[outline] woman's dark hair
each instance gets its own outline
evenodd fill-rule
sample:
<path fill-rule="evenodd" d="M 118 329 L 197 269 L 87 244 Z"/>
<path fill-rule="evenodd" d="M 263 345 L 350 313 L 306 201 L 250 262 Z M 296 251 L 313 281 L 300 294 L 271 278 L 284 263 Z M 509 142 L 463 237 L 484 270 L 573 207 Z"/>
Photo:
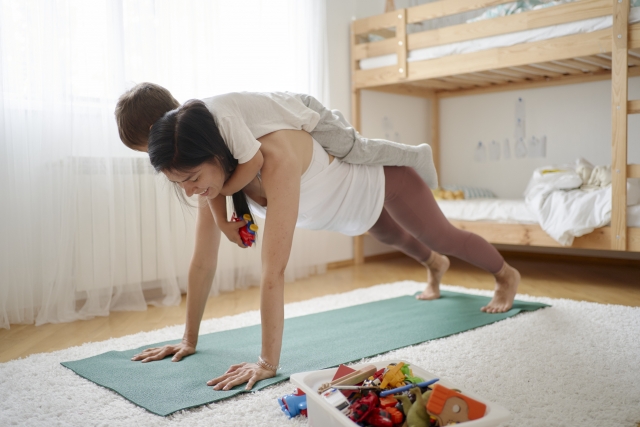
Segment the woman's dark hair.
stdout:
<path fill-rule="evenodd" d="M 183 173 L 189 173 L 205 162 L 216 162 L 223 170 L 226 177 L 230 176 L 237 166 L 237 161 L 232 155 L 220 132 L 213 116 L 202 101 L 196 100 L 189 100 L 179 107 L 166 113 L 154 123 L 150 130 L 148 142 L 148 153 L 152 165 L 157 172 L 168 171 Z M 251 214 L 244 192 L 240 191 L 232 195 L 235 213 L 240 219 L 245 214 Z M 186 198 L 183 191 L 177 187 L 177 192 L 185 202 Z"/>

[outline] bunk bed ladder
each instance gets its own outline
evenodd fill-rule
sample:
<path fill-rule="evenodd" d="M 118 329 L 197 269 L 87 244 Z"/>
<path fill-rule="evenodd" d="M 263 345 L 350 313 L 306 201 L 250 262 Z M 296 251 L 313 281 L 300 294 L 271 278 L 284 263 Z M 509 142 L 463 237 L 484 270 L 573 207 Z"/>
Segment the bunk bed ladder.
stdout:
<path fill-rule="evenodd" d="M 630 48 L 636 48 L 640 46 L 629 45 L 629 0 L 613 0 L 612 51 L 612 189 L 611 245 L 612 250 L 626 251 L 629 247 L 627 221 L 627 177 L 640 178 L 640 165 L 634 165 L 628 164 L 628 114 L 640 114 L 640 100 L 628 100 L 628 52 Z"/>

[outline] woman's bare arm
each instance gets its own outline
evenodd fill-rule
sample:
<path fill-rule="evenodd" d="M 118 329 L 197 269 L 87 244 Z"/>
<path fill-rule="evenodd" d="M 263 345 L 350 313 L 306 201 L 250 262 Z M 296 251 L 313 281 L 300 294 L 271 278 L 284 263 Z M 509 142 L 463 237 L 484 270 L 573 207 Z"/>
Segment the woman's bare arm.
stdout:
<path fill-rule="evenodd" d="M 186 324 L 182 342 L 179 344 L 147 349 L 133 357 L 132 360 L 146 362 L 160 360 L 173 354 L 173 361 L 179 361 L 184 357 L 194 353 L 198 339 L 199 328 L 217 266 L 217 258 L 220 239 L 220 230 L 216 225 L 209 207 L 206 201 L 200 201 L 196 224 L 196 241 L 188 278 Z"/>
<path fill-rule="evenodd" d="M 268 204 L 262 247 L 261 313 L 262 327 L 262 350 L 261 357 L 268 363 L 275 366 L 279 364 L 284 322 L 284 272 L 290 255 L 294 231 L 298 213 L 300 190 L 301 163 L 287 139 L 269 135 L 261 138 L 262 150 L 265 161 L 261 171 L 262 183 Z M 276 373 L 252 363 L 242 363 L 233 366 L 223 375 L 208 382 L 209 385 L 215 385 L 214 389 L 228 390 L 234 386 L 247 382 L 246 389 L 250 389 L 257 380 L 273 377 Z"/>

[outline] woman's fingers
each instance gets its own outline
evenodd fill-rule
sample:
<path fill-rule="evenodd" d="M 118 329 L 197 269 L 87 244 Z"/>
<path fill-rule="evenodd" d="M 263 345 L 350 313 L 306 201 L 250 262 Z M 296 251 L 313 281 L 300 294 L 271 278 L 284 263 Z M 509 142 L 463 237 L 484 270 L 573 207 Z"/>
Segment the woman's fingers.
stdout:
<path fill-rule="evenodd" d="M 243 363 L 238 365 L 232 365 L 224 375 L 213 379 L 206 383 L 208 384 L 206 385 L 213 386 L 214 390 L 228 390 L 235 386 L 247 382 L 245 389 L 250 390 L 256 382 L 262 379 L 273 377 L 275 373 L 273 372 L 262 369 L 254 364 Z"/>
<path fill-rule="evenodd" d="M 158 350 L 162 349 L 158 347 L 154 348 L 149 348 L 144 350 L 140 353 L 137 354 L 133 356 L 131 360 L 138 360 L 142 359 L 146 357 L 150 354 L 152 354 Z"/>
<path fill-rule="evenodd" d="M 246 365 L 248 363 L 244 362 L 242 363 L 229 366 L 231 367 L 224 373 L 227 374 L 231 373 Z"/>
<path fill-rule="evenodd" d="M 241 372 L 234 375 L 233 374 L 223 381 L 214 386 L 214 390 L 222 390 L 226 391 L 237 385 L 241 384 L 247 381 L 251 376 L 251 372 L 245 371 L 246 372 Z"/>
<path fill-rule="evenodd" d="M 253 385 L 261 378 L 259 378 L 257 373 L 253 374 L 255 375 L 252 375 L 250 379 L 249 379 L 245 388 L 245 390 L 249 390 L 252 389 Z"/>
<path fill-rule="evenodd" d="M 192 354 L 185 349 L 181 349 L 176 353 L 175 354 L 172 359 L 173 362 L 177 362 L 179 361 L 184 357 L 189 355 Z"/>
<path fill-rule="evenodd" d="M 151 361 L 161 360 L 167 356 L 172 354 L 176 352 L 175 346 L 166 346 L 164 347 L 152 348 L 144 350 L 144 351 L 134 356 L 131 360 L 134 361 L 140 361 L 144 363 Z"/>
<path fill-rule="evenodd" d="M 133 356 L 131 360 L 137 361 L 145 358 L 152 354 L 155 354 L 156 351 L 160 350 L 160 348 L 151 348 L 143 350 L 141 353 L 139 353 Z"/>
<path fill-rule="evenodd" d="M 173 352 L 166 348 L 161 350 L 160 350 L 155 354 L 153 354 L 149 356 L 142 360 L 142 364 L 150 361 L 156 361 L 164 359 L 164 358 L 172 353 Z"/>

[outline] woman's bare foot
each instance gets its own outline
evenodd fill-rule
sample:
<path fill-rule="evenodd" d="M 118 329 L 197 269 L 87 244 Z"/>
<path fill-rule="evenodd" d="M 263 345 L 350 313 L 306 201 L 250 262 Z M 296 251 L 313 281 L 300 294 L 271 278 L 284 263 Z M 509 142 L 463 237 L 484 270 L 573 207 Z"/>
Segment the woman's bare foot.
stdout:
<path fill-rule="evenodd" d="M 503 268 L 495 275 L 496 279 L 496 285 L 494 295 L 492 299 L 487 306 L 481 308 L 481 311 L 488 313 L 501 313 L 510 310 L 513 305 L 513 303 L 521 277 L 518 270 L 510 266 L 505 262 Z"/>
<path fill-rule="evenodd" d="M 432 250 L 431 258 L 422 264 L 427 268 L 428 275 L 427 280 L 427 285 L 424 291 L 415 297 L 418 299 L 425 300 L 432 300 L 440 297 L 440 290 L 439 288 L 441 280 L 443 276 L 449 268 L 450 262 L 447 257 Z"/>

